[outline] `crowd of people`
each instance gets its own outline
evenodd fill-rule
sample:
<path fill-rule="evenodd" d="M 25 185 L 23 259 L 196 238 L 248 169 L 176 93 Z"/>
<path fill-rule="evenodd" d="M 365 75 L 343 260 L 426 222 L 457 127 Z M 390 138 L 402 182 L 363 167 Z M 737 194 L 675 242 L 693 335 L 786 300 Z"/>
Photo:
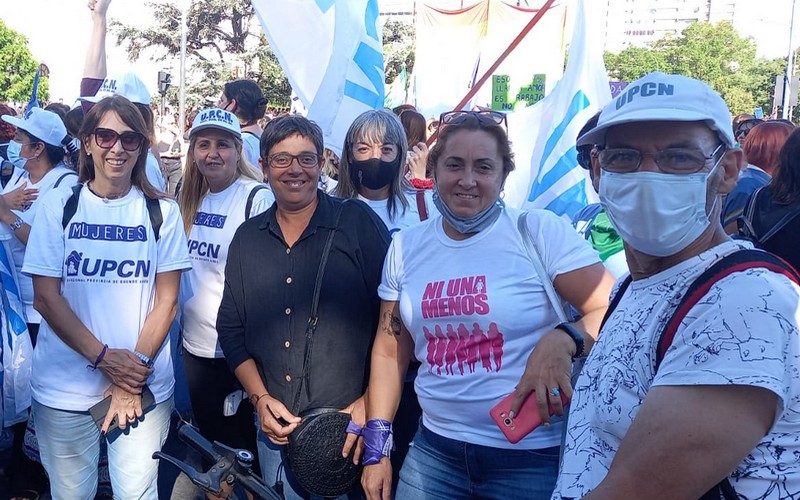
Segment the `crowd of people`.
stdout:
<path fill-rule="evenodd" d="M 700 80 L 655 72 L 642 77 L 588 121 L 576 138 L 576 159 L 601 199 L 568 220 L 543 210 L 522 211 L 504 204 L 503 187 L 515 163 L 504 114 L 486 110 L 445 112 L 433 127 L 438 137 L 429 150 L 427 120 L 411 106 L 364 112 L 350 124 L 339 156 L 324 147 L 321 127 L 301 115 L 288 114 L 264 121 L 267 103 L 258 84 L 243 79 L 225 83 L 216 105 L 195 112 L 185 138 L 168 111 L 159 115 L 139 77 L 106 75 L 105 47 L 107 0 L 90 1 L 93 26 L 77 107 L 31 107 L 20 114 L 0 106 L 0 290 L 3 345 L 2 428 L 12 436 L 11 498 L 35 498 L 47 490 L 55 499 L 157 498 L 158 461 L 151 457 L 167 440 L 177 391 L 187 391 L 193 424 L 205 438 L 254 453 L 260 478 L 287 499 L 329 498 L 406 499 L 533 498 L 800 499 L 800 274 L 795 234 L 800 226 L 800 132 L 791 122 L 732 115 L 722 97 Z M 175 353 L 169 330 L 180 331 Z"/>

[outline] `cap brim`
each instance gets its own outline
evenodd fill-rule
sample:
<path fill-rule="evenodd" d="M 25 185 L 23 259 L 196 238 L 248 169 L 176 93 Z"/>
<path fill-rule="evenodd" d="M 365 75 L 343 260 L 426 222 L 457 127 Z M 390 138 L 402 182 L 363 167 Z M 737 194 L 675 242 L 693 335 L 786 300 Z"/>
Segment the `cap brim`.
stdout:
<path fill-rule="evenodd" d="M 647 109 L 643 109 L 635 112 L 627 113 L 623 118 L 600 124 L 596 127 L 588 132 L 577 138 L 576 146 L 591 145 L 604 145 L 607 131 L 612 127 L 629 123 L 674 121 L 679 122 L 693 122 L 700 121 L 708 123 L 712 122 L 707 113 L 693 112 L 681 109 L 659 110 Z"/>
<path fill-rule="evenodd" d="M 79 101 L 83 102 L 87 102 L 95 104 L 99 102 L 104 98 L 109 96 L 100 96 L 94 95 L 96 96 L 79 97 L 78 100 Z"/>
<path fill-rule="evenodd" d="M 241 140 L 241 134 L 222 126 L 212 123 L 207 123 L 198 126 L 191 129 L 189 137 L 193 137 L 197 133 L 203 130 L 212 129 L 216 129 L 224 131 L 229 133 L 235 137 Z"/>
<path fill-rule="evenodd" d="M 0 117 L 4 121 L 16 127 L 24 129 L 23 125 L 25 120 L 10 115 L 2 115 L 4 116 Z"/>

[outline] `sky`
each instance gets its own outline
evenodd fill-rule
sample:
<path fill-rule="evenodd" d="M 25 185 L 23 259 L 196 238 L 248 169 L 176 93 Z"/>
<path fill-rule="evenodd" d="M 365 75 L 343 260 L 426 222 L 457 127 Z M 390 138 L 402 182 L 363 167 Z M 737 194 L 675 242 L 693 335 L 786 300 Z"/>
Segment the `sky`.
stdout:
<path fill-rule="evenodd" d="M 53 102 L 60 100 L 71 105 L 78 96 L 84 58 L 91 27 L 91 19 L 85 0 L 0 0 L 0 18 L 10 27 L 26 36 L 34 58 L 47 64 L 50 70 L 50 91 Z M 754 36 L 758 45 L 758 55 L 771 58 L 784 56 L 789 50 L 789 23 L 792 0 L 737 0 L 736 26 L 742 36 Z M 134 70 L 154 94 L 157 89 L 157 72 L 165 68 L 172 73 L 174 83 L 178 80 L 178 60 L 155 62 L 146 54 L 136 62 L 130 63 L 123 48 L 117 47 L 115 37 L 110 35 L 107 41 L 109 75 Z M 113 0 L 109 8 L 109 18 L 122 20 L 127 24 L 146 26 L 150 23 L 151 10 L 145 6 L 143 0 Z M 379 0 L 383 7 L 401 2 L 401 0 Z M 433 0 L 438 7 L 448 2 L 456 6 L 456 0 Z M 796 24 L 794 37 L 800 45 L 800 23 Z M 800 6 L 795 16 L 800 16 Z"/>

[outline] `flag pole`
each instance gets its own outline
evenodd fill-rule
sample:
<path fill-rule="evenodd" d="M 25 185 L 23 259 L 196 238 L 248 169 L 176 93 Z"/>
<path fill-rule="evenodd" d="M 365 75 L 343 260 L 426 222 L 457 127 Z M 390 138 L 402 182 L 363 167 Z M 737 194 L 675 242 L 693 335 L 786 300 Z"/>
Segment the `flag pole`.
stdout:
<path fill-rule="evenodd" d="M 555 0 L 546 0 L 544 4 L 505 50 L 483 75 L 470 89 L 466 95 L 454 108 L 454 110 L 459 110 L 471 100 L 482 86 L 489 78 L 505 59 L 521 42 L 538 22 L 545 13 L 551 7 Z M 438 134 L 438 129 L 430 137 L 427 142 L 429 146 L 435 141 Z"/>

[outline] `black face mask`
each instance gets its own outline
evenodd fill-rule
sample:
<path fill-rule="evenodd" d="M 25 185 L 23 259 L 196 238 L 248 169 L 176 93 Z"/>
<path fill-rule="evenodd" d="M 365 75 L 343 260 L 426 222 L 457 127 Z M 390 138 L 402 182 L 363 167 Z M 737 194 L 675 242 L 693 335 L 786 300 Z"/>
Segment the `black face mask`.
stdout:
<path fill-rule="evenodd" d="M 390 184 L 399 167 L 399 157 L 389 163 L 378 158 L 372 158 L 367 160 L 359 161 L 354 160 L 350 162 L 350 177 L 357 189 L 361 185 L 369 189 L 375 190 L 383 188 Z"/>

